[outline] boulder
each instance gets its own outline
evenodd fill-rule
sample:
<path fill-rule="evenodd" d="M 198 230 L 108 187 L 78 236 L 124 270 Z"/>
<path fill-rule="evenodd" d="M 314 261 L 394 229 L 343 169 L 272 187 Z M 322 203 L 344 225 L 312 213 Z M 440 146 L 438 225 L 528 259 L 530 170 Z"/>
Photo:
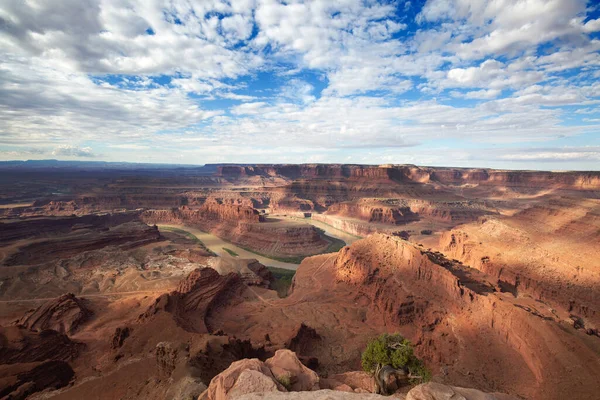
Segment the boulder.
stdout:
<path fill-rule="evenodd" d="M 203 400 L 225 400 L 229 399 L 229 392 L 233 389 L 243 372 L 248 371 L 256 371 L 273 381 L 279 391 L 283 391 L 287 390 L 282 385 L 277 382 L 275 377 L 269 368 L 261 361 L 257 359 L 245 359 L 231 363 L 229 368 L 219 374 L 212 379 L 206 392 L 199 398 Z M 263 378 L 257 379 L 255 374 L 245 374 L 242 381 L 238 386 L 236 390 L 241 395 L 242 390 L 247 390 L 253 387 L 265 387 L 269 386 L 267 382 Z"/>
<path fill-rule="evenodd" d="M 275 392 L 279 391 L 277 383 L 273 378 L 266 375 L 259 371 L 253 370 L 244 370 L 239 376 L 234 385 L 228 394 L 228 398 L 236 398 L 244 394 L 253 393 Z"/>
<path fill-rule="evenodd" d="M 356 391 L 356 389 L 361 389 L 369 393 L 374 393 L 376 388 L 375 386 L 375 382 L 371 374 L 363 371 L 351 371 L 353 372 L 348 372 L 331 376 L 331 380 L 332 379 L 341 383 L 349 386 Z"/>
<path fill-rule="evenodd" d="M 319 389 L 319 378 L 317 374 L 302 364 L 294 352 L 286 349 L 282 349 L 277 351 L 274 356 L 266 361 L 265 365 L 269 367 L 275 377 L 280 381 L 289 379 L 289 391 L 310 391 Z"/>

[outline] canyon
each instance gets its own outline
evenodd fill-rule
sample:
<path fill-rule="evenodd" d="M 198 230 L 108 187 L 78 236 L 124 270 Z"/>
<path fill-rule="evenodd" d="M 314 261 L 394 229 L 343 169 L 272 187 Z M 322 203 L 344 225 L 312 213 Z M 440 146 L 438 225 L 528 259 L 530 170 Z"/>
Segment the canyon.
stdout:
<path fill-rule="evenodd" d="M 415 353 L 432 373 L 432 382 L 402 388 L 395 398 L 435 398 L 448 394 L 506 399 L 595 399 L 600 388 L 596 377 L 600 374 L 600 172 L 552 172 L 381 165 L 308 164 L 298 165 L 209 165 L 185 168 L 94 169 L 57 164 L 53 169 L 1 164 L 0 218 L 0 397 L 25 399 L 314 398 L 374 397 L 371 376 L 361 371 L 361 355 L 370 340 L 383 333 L 399 333 L 412 343 Z M 289 388 L 276 378 L 284 372 L 293 378 Z"/>

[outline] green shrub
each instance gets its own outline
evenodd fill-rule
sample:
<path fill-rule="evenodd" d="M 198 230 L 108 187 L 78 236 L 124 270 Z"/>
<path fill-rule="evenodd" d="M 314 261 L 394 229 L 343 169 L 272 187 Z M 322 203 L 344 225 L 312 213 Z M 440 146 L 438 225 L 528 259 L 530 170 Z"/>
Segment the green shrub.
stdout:
<path fill-rule="evenodd" d="M 296 271 L 281 268 L 273 267 L 267 267 L 271 272 L 272 277 L 269 288 L 277 291 L 279 297 L 286 297 L 291 286 Z"/>
<path fill-rule="evenodd" d="M 362 355 L 362 366 L 364 370 L 373 374 L 385 365 L 389 365 L 397 369 L 407 369 L 412 376 L 420 377 L 415 380 L 422 382 L 430 380 L 431 374 L 420 359 L 414 355 L 412 344 L 400 334 L 383 334 L 368 343 L 366 348 Z"/>
<path fill-rule="evenodd" d="M 238 257 L 240 255 L 234 251 L 228 248 L 224 247 L 222 249 L 232 256 L 234 257 Z"/>
<path fill-rule="evenodd" d="M 291 379 L 289 375 L 281 375 L 276 378 L 279 383 L 283 386 L 284 386 L 286 390 L 291 391 Z"/>

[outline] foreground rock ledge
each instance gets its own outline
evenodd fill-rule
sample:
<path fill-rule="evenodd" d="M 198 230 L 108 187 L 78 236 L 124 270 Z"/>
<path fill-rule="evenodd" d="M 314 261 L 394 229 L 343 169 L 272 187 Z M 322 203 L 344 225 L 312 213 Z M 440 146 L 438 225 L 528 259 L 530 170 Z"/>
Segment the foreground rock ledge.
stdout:
<path fill-rule="evenodd" d="M 287 349 L 277 351 L 275 356 L 264 362 L 257 359 L 245 359 L 232 363 L 230 367 L 212 379 L 207 390 L 199 396 L 198 400 L 234 400 L 275 399 L 280 400 L 307 399 L 311 400 L 364 399 L 373 399 L 394 398 L 408 400 L 518 400 L 518 398 L 509 395 L 496 393 L 490 394 L 474 389 L 454 387 L 432 382 L 416 386 L 406 394 L 396 394 L 387 397 L 371 393 L 365 393 L 366 389 L 359 387 L 354 388 L 345 384 L 341 385 L 335 390 L 321 388 L 331 386 L 333 379 L 325 379 L 321 381 L 317 374 L 303 365 L 298 359 L 295 353 Z"/>

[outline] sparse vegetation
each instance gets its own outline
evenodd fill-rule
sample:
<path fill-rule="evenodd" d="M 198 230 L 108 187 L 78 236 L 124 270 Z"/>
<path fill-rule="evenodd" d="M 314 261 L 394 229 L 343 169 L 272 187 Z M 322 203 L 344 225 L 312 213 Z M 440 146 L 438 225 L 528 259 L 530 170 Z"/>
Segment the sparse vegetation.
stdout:
<path fill-rule="evenodd" d="M 281 375 L 275 378 L 277 379 L 277 380 L 286 390 L 291 391 L 291 379 L 290 375 Z"/>
<path fill-rule="evenodd" d="M 343 240 L 326 235 L 324 230 L 323 230 L 319 228 L 315 228 L 320 231 L 319 232 L 323 238 L 329 242 L 329 246 L 328 247 L 324 252 L 325 253 L 332 253 L 337 252 L 341 249 L 346 246 L 346 244 Z"/>
<path fill-rule="evenodd" d="M 429 229 L 424 229 L 426 230 L 421 230 L 421 234 L 424 235 L 432 235 L 433 233 L 433 231 Z"/>
<path fill-rule="evenodd" d="M 368 343 L 361 359 L 363 369 L 369 373 L 376 374 L 384 365 L 389 365 L 396 369 L 402 369 L 408 372 L 410 377 L 417 382 L 424 382 L 431 379 L 431 374 L 420 359 L 414 355 L 412 344 L 400 334 L 383 334 Z"/>
<path fill-rule="evenodd" d="M 300 264 L 304 258 L 308 257 L 306 256 L 297 256 L 281 257 L 262 253 L 250 248 L 244 246 L 238 245 L 237 246 L 245 250 L 254 254 L 262 256 L 270 259 L 287 263 L 296 264 Z"/>
<path fill-rule="evenodd" d="M 227 252 L 229 254 L 234 257 L 238 257 L 240 255 L 234 251 L 228 248 L 224 247 L 223 246 L 223 250 Z"/>
<path fill-rule="evenodd" d="M 271 267 L 267 267 L 271 272 L 273 279 L 270 285 L 270 289 L 277 291 L 279 297 L 286 297 L 296 271 L 281 268 Z"/>

